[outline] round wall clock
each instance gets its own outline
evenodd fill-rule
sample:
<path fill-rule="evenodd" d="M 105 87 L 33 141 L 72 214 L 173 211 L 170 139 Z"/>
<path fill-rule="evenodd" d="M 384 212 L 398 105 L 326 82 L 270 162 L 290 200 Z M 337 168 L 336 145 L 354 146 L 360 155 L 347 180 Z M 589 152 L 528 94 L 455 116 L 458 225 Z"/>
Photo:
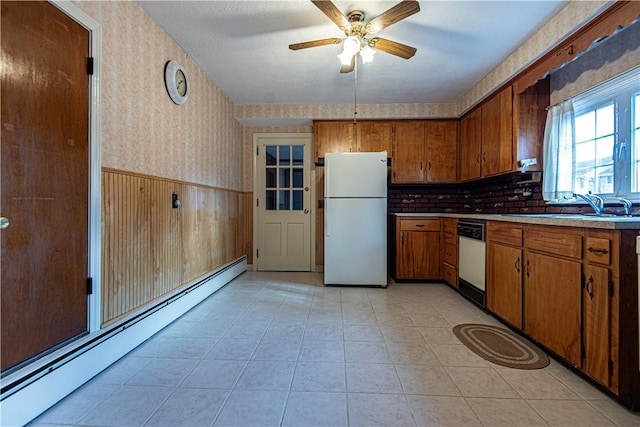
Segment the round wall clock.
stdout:
<path fill-rule="evenodd" d="M 165 83 L 168 94 L 174 103 L 180 105 L 184 104 L 188 96 L 188 80 L 186 70 L 176 61 L 168 61 L 165 67 Z"/>

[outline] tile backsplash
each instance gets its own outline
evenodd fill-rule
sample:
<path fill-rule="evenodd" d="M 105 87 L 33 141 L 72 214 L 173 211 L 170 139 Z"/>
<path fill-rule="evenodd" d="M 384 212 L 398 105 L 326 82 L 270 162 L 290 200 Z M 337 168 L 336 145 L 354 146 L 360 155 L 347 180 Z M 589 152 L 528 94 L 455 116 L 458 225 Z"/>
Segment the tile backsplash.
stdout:
<path fill-rule="evenodd" d="M 480 214 L 521 213 L 588 213 L 593 211 L 587 204 L 564 205 L 549 205 L 542 199 L 541 183 L 532 183 L 528 184 L 516 183 L 519 174 L 511 174 L 467 183 L 453 184 L 390 185 L 388 192 L 388 213 L 476 213 Z M 605 209 L 605 213 L 623 213 L 622 204 L 611 203 Z M 634 212 L 640 212 L 640 207 L 634 207 Z"/>

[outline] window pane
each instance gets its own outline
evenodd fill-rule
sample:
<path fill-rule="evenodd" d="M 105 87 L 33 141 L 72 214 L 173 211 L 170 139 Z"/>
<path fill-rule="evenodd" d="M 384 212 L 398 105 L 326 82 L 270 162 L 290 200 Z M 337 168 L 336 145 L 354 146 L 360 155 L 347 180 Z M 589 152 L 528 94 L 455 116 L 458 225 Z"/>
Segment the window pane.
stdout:
<path fill-rule="evenodd" d="M 277 146 L 266 146 L 266 165 L 276 165 L 277 151 Z"/>
<path fill-rule="evenodd" d="M 298 166 L 302 166 L 303 164 L 304 152 L 304 146 L 298 145 L 294 146 L 292 146 L 293 158 L 293 165 Z"/>
<path fill-rule="evenodd" d="M 279 188 L 289 188 L 291 187 L 291 183 L 290 179 L 291 173 L 290 169 L 286 168 L 280 168 L 279 171 L 280 175 L 279 184 Z"/>
<path fill-rule="evenodd" d="M 613 163 L 613 156 L 614 140 L 613 136 L 609 136 L 597 140 L 596 153 L 596 165 L 609 165 Z"/>
<path fill-rule="evenodd" d="M 292 210 L 303 210 L 303 191 L 301 190 L 296 190 L 292 192 L 293 194 L 293 201 Z"/>
<path fill-rule="evenodd" d="M 290 150 L 291 146 L 279 146 L 279 155 L 280 153 L 279 164 L 282 165 L 289 165 L 290 163 Z"/>
<path fill-rule="evenodd" d="M 614 132 L 614 122 L 615 118 L 614 111 L 614 104 L 607 105 L 609 106 L 598 109 L 596 115 L 596 137 L 601 137 L 613 134 Z"/>
<path fill-rule="evenodd" d="M 301 168 L 297 168 L 293 169 L 293 183 L 292 187 L 297 188 L 303 188 L 304 185 L 303 180 L 303 169 Z"/>
<path fill-rule="evenodd" d="M 576 117 L 575 122 L 576 142 L 579 143 L 587 140 L 591 140 L 595 138 L 595 113 L 596 112 L 592 111 L 585 114 Z"/>
<path fill-rule="evenodd" d="M 267 188 L 275 188 L 276 186 L 276 168 L 266 168 L 265 173 L 266 171 L 266 177 L 265 184 Z"/>
<path fill-rule="evenodd" d="M 576 128 L 576 173 L 574 191 L 580 193 L 592 192 L 596 194 L 614 193 L 614 177 L 613 154 L 615 139 L 615 110 L 613 102 L 578 116 L 575 120 Z"/>
<path fill-rule="evenodd" d="M 276 200 L 277 192 L 274 190 L 267 190 L 265 194 L 265 209 L 268 210 L 275 210 L 277 209 L 277 205 Z"/>
<path fill-rule="evenodd" d="M 631 192 L 640 192 L 640 92 L 632 95 L 632 109 L 634 110 L 634 114 L 632 117 L 632 131 L 631 135 L 632 139 L 632 152 L 634 156 L 631 162 L 632 172 L 632 177 Z"/>
<path fill-rule="evenodd" d="M 288 190 L 284 191 L 279 191 L 278 209 L 281 210 L 290 210 L 291 201 L 290 198 L 290 192 L 291 191 Z"/>

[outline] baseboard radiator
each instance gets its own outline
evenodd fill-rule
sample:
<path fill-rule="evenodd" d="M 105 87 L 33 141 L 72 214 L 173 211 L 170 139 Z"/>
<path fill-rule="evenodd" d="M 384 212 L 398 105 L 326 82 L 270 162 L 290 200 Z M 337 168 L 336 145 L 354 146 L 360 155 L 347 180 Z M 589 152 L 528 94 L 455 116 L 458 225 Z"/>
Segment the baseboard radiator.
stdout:
<path fill-rule="evenodd" d="M 189 285 L 164 299 L 118 323 L 88 335 L 70 345 L 47 356 L 29 366 L 1 379 L 0 404 L 0 425 L 17 426 L 28 423 L 98 374 L 222 287 L 247 270 L 247 257 L 243 256 L 219 269 L 198 281 Z"/>

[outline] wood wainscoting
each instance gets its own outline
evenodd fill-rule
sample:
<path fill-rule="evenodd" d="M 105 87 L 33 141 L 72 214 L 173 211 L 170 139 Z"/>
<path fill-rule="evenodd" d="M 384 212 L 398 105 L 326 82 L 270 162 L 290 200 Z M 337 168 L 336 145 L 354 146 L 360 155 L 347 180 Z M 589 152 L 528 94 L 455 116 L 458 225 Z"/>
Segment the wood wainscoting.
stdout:
<path fill-rule="evenodd" d="M 105 326 L 205 275 L 219 267 L 245 254 L 251 264 L 252 209 L 252 194 L 110 169 L 102 168 L 102 229 L 101 326 Z M 181 206 L 173 209 L 171 196 L 176 193 Z"/>

